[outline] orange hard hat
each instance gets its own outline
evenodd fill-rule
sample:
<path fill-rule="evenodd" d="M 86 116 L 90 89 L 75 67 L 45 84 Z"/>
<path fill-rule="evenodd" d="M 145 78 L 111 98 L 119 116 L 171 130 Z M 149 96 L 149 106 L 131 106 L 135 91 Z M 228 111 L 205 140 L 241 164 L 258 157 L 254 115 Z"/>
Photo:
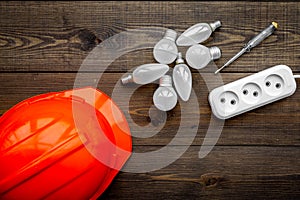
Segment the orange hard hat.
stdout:
<path fill-rule="evenodd" d="M 113 101 L 101 91 L 89 87 L 61 92 L 44 94 L 30 98 L 18 104 L 5 113 L 0 119 L 0 199 L 95 199 L 103 193 L 131 154 L 132 144 L 129 127 L 123 114 Z"/>

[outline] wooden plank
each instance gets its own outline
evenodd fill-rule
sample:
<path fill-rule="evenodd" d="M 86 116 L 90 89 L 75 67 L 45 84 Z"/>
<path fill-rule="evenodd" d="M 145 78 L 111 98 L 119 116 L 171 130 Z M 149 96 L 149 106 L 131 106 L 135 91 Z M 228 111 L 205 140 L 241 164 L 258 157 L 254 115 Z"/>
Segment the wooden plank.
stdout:
<path fill-rule="evenodd" d="M 245 199 L 299 199 L 300 195 L 299 163 L 300 153 L 300 149 L 291 147 L 243 147 L 239 146 L 229 147 L 221 147 L 217 146 L 209 155 L 203 159 L 198 159 L 198 147 L 190 147 L 186 153 L 179 159 L 170 165 L 162 169 L 156 171 L 140 174 L 136 173 L 122 172 L 115 179 L 112 184 L 100 199 L 135 199 L 141 197 L 144 199 Z M 151 165 L 156 162 L 160 162 L 162 158 L 158 158 L 154 160 L 148 160 L 146 156 L 143 165 Z M 154 147 L 135 147 L 152 151 Z M 132 161 L 129 159 L 128 164 Z"/>
<path fill-rule="evenodd" d="M 208 73 L 201 76 L 198 74 L 193 74 L 193 86 L 196 95 L 191 97 L 195 100 L 194 104 L 191 100 L 186 103 L 180 102 L 175 109 L 166 113 L 167 119 L 165 123 L 165 113 L 161 112 L 157 112 L 151 119 L 149 116 L 149 110 L 153 104 L 152 101 L 152 96 L 157 86 L 156 84 L 150 84 L 143 86 L 136 90 L 130 98 L 129 105 L 129 112 L 125 113 L 130 125 L 134 140 L 134 145 L 166 145 L 177 135 L 179 126 L 186 134 L 178 139 L 183 143 L 189 141 L 196 130 L 196 135 L 193 145 L 201 145 L 205 137 L 212 141 L 217 139 L 217 131 L 213 131 L 212 134 L 207 135 L 207 131 L 211 120 L 219 122 L 215 117 L 211 117 L 211 111 L 207 100 L 208 92 L 208 86 L 213 88 L 219 86 L 214 75 Z M 300 92 L 297 90 L 293 96 L 272 104 L 249 112 L 234 118 L 226 120 L 219 140 L 217 145 L 281 145 L 300 146 L 300 137 L 299 133 L 300 127 Z M 76 73 L 0 73 L 0 113 L 3 113 L 18 102 L 35 95 L 49 92 L 73 89 Z M 97 81 L 98 75 L 94 73 L 84 73 L 78 74 L 80 86 L 96 86 L 103 91 L 114 98 L 123 111 L 126 111 L 128 102 L 124 101 L 133 90 L 134 86 L 122 86 L 117 82 L 122 75 L 121 73 L 104 73 L 98 84 Z M 242 73 L 236 73 L 234 74 L 222 74 L 224 84 L 250 74 Z M 199 106 L 200 120 L 196 120 L 198 108 Z M 150 138 L 141 138 L 142 134 Z M 181 106 L 184 106 L 185 110 L 181 111 Z M 203 77 L 206 77 L 207 82 L 205 82 Z M 151 127 L 142 127 L 147 125 Z M 300 83 L 298 78 L 297 83 Z"/>
<path fill-rule="evenodd" d="M 299 2 L 243 2 L 173 2 L 36 2 L 0 2 L 0 71 L 36 71 L 77 71 L 82 62 L 93 48 L 98 44 L 113 36 L 126 30 L 155 27 L 171 28 L 181 32 L 193 24 L 201 22 L 210 22 L 220 19 L 223 23 L 221 29 L 215 32 L 205 45 L 210 46 L 219 46 L 223 53 L 223 57 L 215 63 L 219 67 L 241 49 L 244 43 L 267 26 L 272 21 L 278 21 L 279 29 L 269 38 L 251 52 L 246 54 L 230 66 L 223 72 L 254 72 L 278 64 L 285 64 L 291 66 L 294 71 L 300 72 L 299 60 L 300 54 L 300 30 L 298 25 L 300 18 L 300 6 Z M 151 48 L 146 50 L 128 53 L 116 60 L 106 71 L 114 71 L 123 72 L 135 66 L 153 61 Z M 155 33 L 148 35 L 143 35 L 137 39 L 136 43 L 143 43 L 151 38 L 160 39 L 161 35 Z M 120 43 L 114 40 L 111 45 L 118 47 Z M 100 71 L 105 69 L 96 67 L 92 70 Z M 213 71 L 210 67 L 202 71 Z"/>

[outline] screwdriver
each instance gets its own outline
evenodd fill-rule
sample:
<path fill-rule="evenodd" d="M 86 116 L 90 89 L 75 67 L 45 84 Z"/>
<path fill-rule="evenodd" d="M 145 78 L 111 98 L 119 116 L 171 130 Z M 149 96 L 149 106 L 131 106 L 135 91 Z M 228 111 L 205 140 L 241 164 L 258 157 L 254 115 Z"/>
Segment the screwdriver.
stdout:
<path fill-rule="evenodd" d="M 260 33 L 249 41 L 242 49 L 240 52 L 239 52 L 227 62 L 220 68 L 216 71 L 215 70 L 215 74 L 219 73 L 220 71 L 229 65 L 246 52 L 250 52 L 251 49 L 256 46 L 269 36 L 278 28 L 278 24 L 276 22 L 272 22 L 271 25 L 270 25 Z"/>

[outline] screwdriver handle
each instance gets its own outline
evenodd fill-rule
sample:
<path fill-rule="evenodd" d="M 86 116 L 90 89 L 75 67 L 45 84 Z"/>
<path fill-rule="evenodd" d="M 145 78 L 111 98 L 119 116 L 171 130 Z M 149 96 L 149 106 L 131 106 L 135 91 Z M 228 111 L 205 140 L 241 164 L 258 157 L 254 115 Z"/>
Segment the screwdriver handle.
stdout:
<path fill-rule="evenodd" d="M 276 22 L 272 22 L 272 24 L 265 29 L 260 33 L 249 41 L 245 46 L 244 48 L 248 51 L 249 51 L 254 47 L 256 46 L 269 36 L 277 29 L 278 25 Z"/>

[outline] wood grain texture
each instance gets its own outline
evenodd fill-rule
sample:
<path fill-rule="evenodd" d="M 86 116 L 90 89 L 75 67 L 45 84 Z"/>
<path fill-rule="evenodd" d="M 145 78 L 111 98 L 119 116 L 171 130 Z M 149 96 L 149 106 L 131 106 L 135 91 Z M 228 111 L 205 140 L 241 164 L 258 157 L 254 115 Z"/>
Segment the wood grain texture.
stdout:
<path fill-rule="evenodd" d="M 300 2 L 199 2 L 193 1 L 147 2 L 0 2 L 0 115 L 19 102 L 32 96 L 49 92 L 73 89 L 76 80 L 76 87 L 91 86 L 96 87 L 111 96 L 125 113 L 133 135 L 133 151 L 137 153 L 150 152 L 169 145 L 175 150 L 184 148 L 186 143 L 192 139 L 192 144 L 180 158 L 170 165 L 159 170 L 146 173 L 135 173 L 121 172 L 100 199 L 300 199 L 300 181 L 299 149 L 300 143 L 300 94 L 299 89 L 290 97 L 225 121 L 219 140 L 217 133 L 207 134 L 211 121 L 220 123 L 211 113 L 207 98 L 210 89 L 222 84 L 212 72 L 239 51 L 243 44 L 266 27 L 271 21 L 279 22 L 279 29 L 271 36 L 249 53 L 245 54 L 221 73 L 222 82 L 227 83 L 275 65 L 282 64 L 290 66 L 295 73 L 300 73 L 300 30 L 299 25 Z M 138 65 L 154 62 L 151 45 L 161 38 L 165 29 L 170 28 L 180 33 L 195 23 L 221 20 L 223 25 L 203 44 L 207 46 L 219 46 L 222 51 L 222 58 L 199 71 L 193 70 L 193 99 L 186 103 L 180 101 L 174 110 L 164 113 L 152 108 L 152 95 L 158 85 L 152 84 L 142 86 L 135 90 L 135 86 L 123 86 L 117 81 L 129 70 Z M 204 141 L 217 141 L 216 146 L 204 159 L 199 159 L 199 151 Z M 144 161 L 130 166 L 153 165 L 165 158 L 159 156 L 153 159 L 146 157 Z M 107 49 L 113 52 L 123 50 L 128 51 L 111 62 Z M 81 64 L 94 53 L 94 57 L 88 68 L 80 69 Z M 185 133 L 172 146 L 170 142 L 176 137 L 180 126 Z M 193 117 L 200 111 L 200 121 Z M 123 100 L 132 92 L 129 102 Z M 183 53 L 187 48 L 179 48 Z M 154 136 L 141 138 L 141 133 L 145 136 Z M 140 50 L 130 50 L 136 48 Z"/>
<path fill-rule="evenodd" d="M 193 80 L 195 95 L 190 98 L 197 99 L 198 105 L 194 104 L 191 100 L 187 103 L 181 102 L 171 111 L 167 113 L 167 120 L 159 115 L 150 119 L 149 110 L 153 104 L 152 99 L 153 93 L 157 87 L 157 84 L 151 84 L 140 87 L 132 95 L 129 102 L 129 108 L 127 108 L 127 102 L 122 100 L 136 88 L 132 86 L 123 86 L 118 82 L 122 74 L 118 73 L 104 73 L 98 83 L 99 74 L 93 73 L 85 73 L 81 74 L 69 73 L 34 73 L 36 74 L 20 73 L 15 74 L 9 73 L 2 73 L 0 76 L 0 113 L 3 113 L 18 102 L 35 95 L 55 91 L 59 91 L 71 89 L 74 85 L 76 74 L 82 87 L 93 85 L 112 97 L 123 110 L 128 119 L 131 118 L 130 123 L 131 130 L 134 135 L 139 136 L 134 138 L 134 145 L 167 145 L 175 136 L 178 130 L 179 126 L 186 132 L 185 136 L 180 138 L 182 142 L 186 141 L 192 136 L 188 133 L 196 129 L 197 133 L 193 145 L 201 145 L 209 127 L 210 119 L 217 120 L 212 114 L 207 100 L 208 90 L 207 85 L 218 86 L 214 81 L 214 74 L 207 74 L 209 82 L 205 82 L 203 78 L 198 74 L 193 74 Z M 296 92 L 293 96 L 233 118 L 226 121 L 220 138 L 217 145 L 241 145 L 292 146 L 300 146 L 300 92 Z M 232 74 L 223 74 L 224 84 L 250 74 L 244 73 L 236 73 Z M 192 118 L 192 115 L 199 106 L 200 113 L 200 121 Z M 151 135 L 152 131 L 157 131 L 157 134 L 149 138 L 138 138 L 141 134 L 141 128 L 144 135 Z M 184 103 L 186 109 L 182 114 L 181 107 Z M 142 127 L 150 124 L 150 128 L 144 128 Z M 213 139 L 214 135 L 210 136 L 206 136 Z M 300 79 L 296 82 L 300 85 Z"/>
<path fill-rule="evenodd" d="M 139 198 L 146 199 L 258 199 L 296 199 L 300 196 L 299 177 L 299 170 L 293 166 L 299 165 L 299 148 L 285 147 L 217 147 L 205 159 L 198 159 L 198 147 L 190 147 L 186 153 L 178 160 L 171 165 L 158 171 L 143 174 L 125 173 L 120 173 L 109 189 L 100 199 L 135 199 Z M 142 147 L 150 152 L 154 147 Z M 151 161 L 145 163 L 151 165 Z M 278 155 L 285 156 L 284 159 Z M 288 183 L 293 181 L 293 185 Z"/>
<path fill-rule="evenodd" d="M 172 28 L 179 32 L 183 31 L 193 24 L 201 22 L 211 22 L 220 19 L 224 25 L 215 32 L 205 45 L 210 46 L 219 46 L 224 54 L 216 63 L 219 67 L 236 53 L 238 52 L 245 42 L 268 26 L 270 22 L 275 21 L 279 22 L 279 29 L 269 38 L 260 45 L 228 67 L 224 72 L 254 72 L 270 66 L 283 63 L 292 67 L 295 71 L 300 72 L 299 61 L 300 55 L 299 2 L 263 2 L 259 3 L 251 2 L 118 2 L 32 2 L 28 3 L 20 2 L 0 2 L 0 71 L 77 71 L 81 62 L 88 54 L 90 50 L 100 42 L 104 41 L 110 37 L 123 31 L 145 27 L 157 27 Z M 126 71 L 135 65 L 141 56 L 140 52 L 135 52 L 138 57 L 127 57 L 122 60 L 125 66 L 117 62 L 111 65 L 107 71 Z M 148 50 L 142 61 L 153 60 L 151 50 Z M 144 37 L 140 42 L 144 42 L 148 37 Z"/>

